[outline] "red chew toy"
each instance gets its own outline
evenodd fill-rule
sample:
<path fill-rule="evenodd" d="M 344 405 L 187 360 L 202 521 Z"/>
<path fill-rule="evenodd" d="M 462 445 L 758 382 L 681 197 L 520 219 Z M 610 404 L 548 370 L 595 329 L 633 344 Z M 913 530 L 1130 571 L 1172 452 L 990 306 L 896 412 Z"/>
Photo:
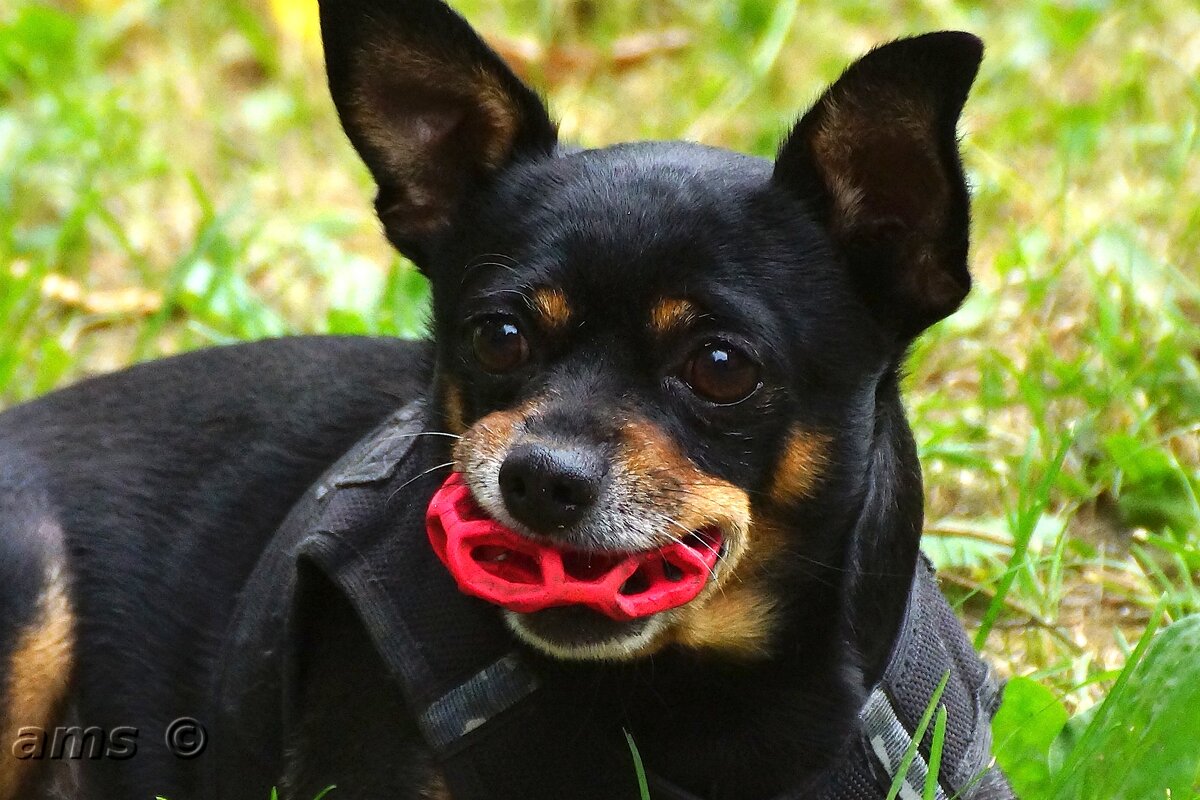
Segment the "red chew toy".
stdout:
<path fill-rule="evenodd" d="M 431 499 L 427 514 L 427 532 L 436 554 L 447 567 L 463 592 L 524 614 L 556 606 L 582 605 L 621 621 L 647 616 L 687 603 L 701 591 L 718 558 L 721 537 L 709 529 L 657 550 L 631 553 L 607 553 L 561 550 L 525 537 L 484 516 L 459 473 L 452 473 Z"/>

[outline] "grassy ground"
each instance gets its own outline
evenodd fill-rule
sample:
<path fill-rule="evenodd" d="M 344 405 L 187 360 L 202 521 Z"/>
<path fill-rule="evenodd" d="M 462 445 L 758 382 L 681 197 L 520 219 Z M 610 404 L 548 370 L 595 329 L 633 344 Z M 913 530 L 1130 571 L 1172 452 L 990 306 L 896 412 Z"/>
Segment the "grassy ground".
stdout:
<path fill-rule="evenodd" d="M 962 312 L 924 337 L 911 358 L 910 403 L 928 477 L 928 546 L 985 648 L 1008 675 L 1033 675 L 1074 713 L 1102 698 L 1147 625 L 1200 611 L 1200 283 L 1194 256 L 1200 249 L 1200 8 L 1188 0 L 1101 0 L 951 3 L 947 0 L 825 3 L 694 0 L 464 0 L 457 5 L 533 80 L 546 89 L 566 136 L 590 145 L 643 137 L 686 137 L 769 155 L 794 116 L 847 61 L 878 41 L 932 28 L 961 27 L 982 35 L 990 49 L 962 126 L 967 166 L 975 189 L 974 268 L 978 286 Z M 16 0 L 0 9 L 0 404 L 17 402 L 89 373 L 207 344 L 299 331 L 415 333 L 421 330 L 425 289 L 420 279 L 386 248 L 370 212 L 368 179 L 340 133 L 324 85 L 309 12 L 298 0 L 190 3 L 161 0 L 99 0 L 50 6 Z"/>

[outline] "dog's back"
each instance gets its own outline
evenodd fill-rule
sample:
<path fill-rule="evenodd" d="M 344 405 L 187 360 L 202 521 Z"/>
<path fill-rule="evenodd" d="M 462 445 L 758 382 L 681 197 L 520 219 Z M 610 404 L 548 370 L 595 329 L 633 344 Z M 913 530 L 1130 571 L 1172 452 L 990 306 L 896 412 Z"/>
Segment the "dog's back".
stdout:
<path fill-rule="evenodd" d="M 9 687 L 0 705 L 0 733 L 6 746 L 28 757 L 0 761 L 0 797 L 12 797 L 19 781 L 56 761 L 54 730 L 75 717 L 101 729 L 106 739 L 121 728 L 138 728 L 136 759 L 100 759 L 87 765 L 90 779 L 115 768 L 126 773 L 155 772 L 165 726 L 185 709 L 196 709 L 212 670 L 209 661 L 240 588 L 267 539 L 297 498 L 330 463 L 390 411 L 413 397 L 427 381 L 424 345 L 387 339 L 312 337 L 261 342 L 198 352 L 88 381 L 0 414 L 0 646 L 0 685 Z M 195 605 L 178 608 L 178 597 L 192 598 Z"/>

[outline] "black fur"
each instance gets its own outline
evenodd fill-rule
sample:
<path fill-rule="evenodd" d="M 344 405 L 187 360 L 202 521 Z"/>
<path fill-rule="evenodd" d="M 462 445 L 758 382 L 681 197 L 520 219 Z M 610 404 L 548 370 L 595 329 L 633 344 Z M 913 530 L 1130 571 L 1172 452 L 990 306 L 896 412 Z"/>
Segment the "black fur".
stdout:
<path fill-rule="evenodd" d="M 310 337 L 259 343 L 188 354 L 84 382 L 0 415 L 0 449 L 8 476 L 36 475 L 52 516 L 65 532 L 78 639 L 72 706 L 81 723 L 109 729 L 132 725 L 142 730 L 138 756 L 127 761 L 102 760 L 85 764 L 95 797 L 151 796 L 187 786 L 171 773 L 182 764 L 162 750 L 161 733 L 169 721 L 202 708 L 214 650 L 238 591 L 266 541 L 298 496 L 331 462 L 395 406 L 417 395 L 427 376 L 425 346 L 391 340 Z M 41 540 L 5 536 L 7 548 Z M 5 582 L 0 594 L 8 598 L 23 587 Z"/>
<path fill-rule="evenodd" d="M 465 423 L 533 398 L 551 397 L 529 425 L 544 434 L 605 445 L 618 419 L 645 418 L 664 431 L 701 470 L 765 498 L 787 432 L 799 424 L 829 440 L 817 492 L 772 510 L 793 533 L 766 573 L 771 596 L 785 609 L 767 660 L 743 662 L 671 649 L 629 665 L 579 666 L 565 684 L 616 700 L 646 759 L 661 773 L 707 798 L 754 800 L 802 783 L 835 756 L 889 653 L 914 569 L 922 521 L 921 474 L 897 389 L 900 363 L 913 336 L 954 309 L 966 291 L 967 201 L 954 126 L 980 57 L 979 42 L 967 34 L 937 34 L 886 46 L 852 68 L 795 128 L 775 162 L 685 143 L 640 143 L 579 152 L 557 147 L 554 126 L 540 103 L 452 12 L 433 0 L 322 2 L 330 85 L 347 131 L 379 183 L 379 210 L 389 237 L 432 280 L 433 344 L 307 337 L 218 349 L 160 361 L 80 384 L 0 415 L 0 643 L 9 648 L 39 588 L 29 565 L 46 562 L 46 542 L 28 534 L 29 521 L 49 515 L 62 527 L 78 625 L 73 710 L 87 724 L 154 729 L 204 706 L 214 653 L 238 591 L 273 531 L 310 482 L 389 411 L 421 394 L 439 406 L 449 386 L 462 389 Z M 430 768 L 412 725 L 348 611 L 334 598 L 312 611 L 307 669 L 311 714 L 293 746 L 284 794 L 298 799 L 337 781 L 341 797 L 417 797 Z M 497 312 L 528 321 L 528 292 L 552 286 L 569 300 L 574 322 L 568 330 L 536 339 L 530 364 L 502 378 L 479 369 L 471 355 L 469 321 Z M 737 344 L 761 363 L 763 387 L 740 405 L 717 407 L 700 400 L 678 380 L 678 365 L 698 343 L 717 336 Z M 88 763 L 86 797 L 202 796 L 193 765 L 152 746 L 132 761 Z M 813 138 L 823 134 L 878 147 L 922 125 L 921 140 L 897 146 L 903 165 L 877 152 L 845 176 L 860 199 L 852 220 L 836 197 L 838 169 Z M 663 342 L 643 334 L 648 309 L 661 297 L 685 296 L 708 312 L 699 327 Z M 392 47 L 401 66 L 418 53 L 422 75 L 371 72 Z M 472 80 L 502 109 L 481 107 Z M 834 112 L 856 116 L 832 132 Z M 890 109 L 911 117 L 896 127 Z"/>

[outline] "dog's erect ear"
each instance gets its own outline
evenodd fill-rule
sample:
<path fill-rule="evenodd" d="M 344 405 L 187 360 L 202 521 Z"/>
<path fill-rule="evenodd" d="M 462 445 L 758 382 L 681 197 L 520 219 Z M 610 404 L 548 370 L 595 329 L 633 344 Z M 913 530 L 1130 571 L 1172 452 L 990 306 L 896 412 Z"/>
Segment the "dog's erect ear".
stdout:
<path fill-rule="evenodd" d="M 849 266 L 858 287 L 880 320 L 904 340 L 957 309 L 971 286 L 967 267 L 969 202 L 957 146 L 956 123 L 982 58 L 982 43 L 974 35 L 958 32 L 939 32 L 897 41 L 877 48 L 849 67 L 799 122 L 782 146 L 775 167 L 775 181 L 812 202 Z"/>
<path fill-rule="evenodd" d="M 320 0 L 320 16 L 330 90 L 348 136 L 371 171 L 378 186 L 377 211 L 391 241 L 404 253 L 419 261 L 429 240 L 447 227 L 464 196 L 514 159 L 547 154 L 555 147 L 557 131 L 537 95 L 521 82 L 460 16 L 438 0 Z"/>

